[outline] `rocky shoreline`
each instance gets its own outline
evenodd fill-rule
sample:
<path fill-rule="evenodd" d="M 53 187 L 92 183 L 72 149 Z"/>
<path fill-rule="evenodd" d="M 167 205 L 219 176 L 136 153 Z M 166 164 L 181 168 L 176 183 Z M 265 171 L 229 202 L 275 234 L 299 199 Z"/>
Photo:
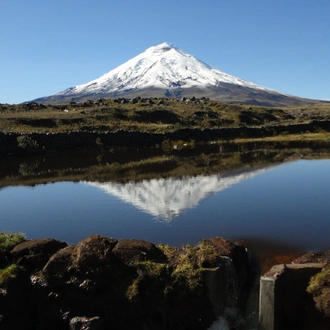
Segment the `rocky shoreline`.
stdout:
<path fill-rule="evenodd" d="M 74 245 L 52 239 L 38 239 L 24 240 L 0 247 L 0 329 L 24 329 L 88 329 L 92 330 L 117 329 L 163 330 L 168 329 L 208 329 L 217 318 L 226 317 L 226 325 L 232 329 L 248 329 L 258 327 L 258 316 L 256 312 L 258 301 L 258 295 L 256 291 L 259 275 L 252 266 L 248 250 L 242 242 L 232 241 L 219 237 L 203 240 L 195 246 L 189 245 L 177 248 L 134 239 L 125 239 L 119 240 L 98 235 L 92 235 Z M 323 308 L 323 315 L 329 320 L 324 295 L 328 287 L 324 278 L 321 288 L 314 286 L 312 293 L 316 302 Z M 328 253 L 305 256 L 296 261 L 303 263 L 316 261 L 325 263 Z M 322 290 L 323 300 L 319 297 Z"/>
<path fill-rule="evenodd" d="M 244 309 L 251 283 L 251 274 L 248 253 L 243 243 L 229 241 L 219 237 L 201 241 L 198 245 L 179 248 L 153 244 L 146 241 L 131 239 L 118 240 L 98 235 L 92 235 L 74 246 L 52 239 L 35 239 L 23 241 L 9 249 L 2 249 L 0 261 L 2 270 L 0 277 L 1 286 L 0 293 L 0 329 L 155 329 L 207 329 L 217 317 L 223 315 L 225 309 L 232 308 L 243 319 Z"/>

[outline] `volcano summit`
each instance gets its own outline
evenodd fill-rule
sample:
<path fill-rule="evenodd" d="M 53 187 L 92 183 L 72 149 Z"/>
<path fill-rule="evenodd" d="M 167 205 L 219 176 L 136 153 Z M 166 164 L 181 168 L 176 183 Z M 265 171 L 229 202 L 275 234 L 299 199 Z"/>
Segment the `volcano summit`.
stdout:
<path fill-rule="evenodd" d="M 278 105 L 287 105 L 304 103 L 308 100 L 286 95 L 227 74 L 208 65 L 191 55 L 169 43 L 164 43 L 154 46 L 100 77 L 87 83 L 70 88 L 51 96 L 39 98 L 33 101 L 41 103 L 68 103 L 74 101 L 95 100 L 101 98 L 117 98 L 122 97 L 129 98 L 138 96 L 145 97 L 166 97 L 170 98 L 187 97 L 204 97 L 225 102 L 231 102 L 247 104 Z"/>

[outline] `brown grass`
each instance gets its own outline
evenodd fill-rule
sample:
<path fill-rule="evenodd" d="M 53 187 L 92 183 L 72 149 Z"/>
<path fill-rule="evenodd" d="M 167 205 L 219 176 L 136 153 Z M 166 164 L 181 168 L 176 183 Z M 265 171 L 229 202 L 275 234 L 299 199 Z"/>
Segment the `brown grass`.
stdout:
<path fill-rule="evenodd" d="M 309 105 L 304 107 L 273 108 L 267 107 L 230 104 L 209 100 L 198 100 L 194 102 L 183 102 L 171 99 L 154 99 L 150 105 L 145 99 L 134 104 L 130 103 L 121 104 L 113 100 L 105 100 L 65 105 L 42 105 L 34 103 L 12 105 L 0 104 L 0 132 L 19 132 L 23 133 L 44 132 L 63 132 L 83 130 L 104 131 L 115 131 L 119 129 L 139 131 L 158 132 L 170 132 L 182 128 L 214 128 L 247 126 L 258 127 L 305 123 L 315 120 L 330 120 L 330 104 Z"/>

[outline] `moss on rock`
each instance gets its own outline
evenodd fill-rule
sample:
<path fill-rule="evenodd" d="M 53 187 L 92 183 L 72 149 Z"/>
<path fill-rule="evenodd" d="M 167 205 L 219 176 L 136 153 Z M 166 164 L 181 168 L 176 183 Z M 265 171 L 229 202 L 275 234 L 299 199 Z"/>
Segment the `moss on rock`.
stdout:
<path fill-rule="evenodd" d="M 18 273 L 20 267 L 15 264 L 12 264 L 2 269 L 0 269 L 0 285 L 2 286 L 6 286 L 10 280 L 15 278 Z"/>
<path fill-rule="evenodd" d="M 27 318 L 33 319 L 33 315 L 43 315 L 44 324 L 56 324 L 59 328 L 65 326 L 70 318 L 76 315 L 87 316 L 99 315 L 104 322 L 104 328 L 125 329 L 129 328 L 144 329 L 152 324 L 153 328 L 166 329 L 194 329 L 198 330 L 208 328 L 217 316 L 214 311 L 213 302 L 209 295 L 210 285 L 205 282 L 205 271 L 212 269 L 226 272 L 226 261 L 241 257 L 237 251 L 247 253 L 241 245 L 219 238 L 204 240 L 195 246 L 189 245 L 178 248 L 165 245 L 155 245 L 147 241 L 131 239 L 118 240 L 98 235 L 92 235 L 80 242 L 75 247 L 50 240 L 30 240 L 16 246 L 12 251 L 14 259 L 24 258 L 28 261 L 21 266 L 11 265 L 0 271 L 0 286 L 4 286 L 7 280 L 11 283 L 11 301 L 15 302 L 16 287 L 21 288 L 18 295 L 28 290 L 29 294 L 21 305 L 27 314 Z M 226 277 L 220 277 L 220 284 L 223 288 L 223 306 L 226 300 Z M 7 309 L 7 319 L 11 318 L 11 309 Z M 48 260 L 45 265 L 39 260 Z M 31 328 L 38 325 L 31 323 Z M 32 306 L 31 310 L 25 306 Z M 41 271 L 40 265 L 44 265 Z"/>
<path fill-rule="evenodd" d="M 320 272 L 312 277 L 311 277 L 308 288 L 307 287 L 307 292 L 313 295 L 313 297 L 317 309 L 322 312 L 325 316 L 330 317 L 330 267 L 328 266 Z"/>
<path fill-rule="evenodd" d="M 4 232 L 0 232 L 0 251 L 9 251 L 15 247 L 18 244 L 24 241 L 25 239 L 25 235 L 22 233 L 16 233 Z"/>

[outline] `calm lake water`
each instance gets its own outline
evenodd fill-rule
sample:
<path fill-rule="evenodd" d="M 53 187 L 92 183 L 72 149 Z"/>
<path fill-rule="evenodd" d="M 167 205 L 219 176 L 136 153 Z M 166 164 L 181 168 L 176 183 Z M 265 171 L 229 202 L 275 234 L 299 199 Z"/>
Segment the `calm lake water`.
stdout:
<path fill-rule="evenodd" d="M 324 144 L 274 145 L 267 144 L 210 146 L 201 150 L 191 151 L 183 150 L 164 155 L 161 151 L 153 151 L 150 156 L 146 150 L 140 151 L 94 155 L 86 155 L 25 159 L 7 159 L 0 162 L 0 231 L 24 232 L 28 238 L 51 237 L 74 244 L 91 234 L 96 233 L 117 238 L 136 238 L 178 246 L 189 243 L 193 244 L 204 238 L 219 236 L 236 239 L 243 239 L 254 248 L 293 251 L 310 251 L 330 249 L 330 159 L 330 145 Z"/>

